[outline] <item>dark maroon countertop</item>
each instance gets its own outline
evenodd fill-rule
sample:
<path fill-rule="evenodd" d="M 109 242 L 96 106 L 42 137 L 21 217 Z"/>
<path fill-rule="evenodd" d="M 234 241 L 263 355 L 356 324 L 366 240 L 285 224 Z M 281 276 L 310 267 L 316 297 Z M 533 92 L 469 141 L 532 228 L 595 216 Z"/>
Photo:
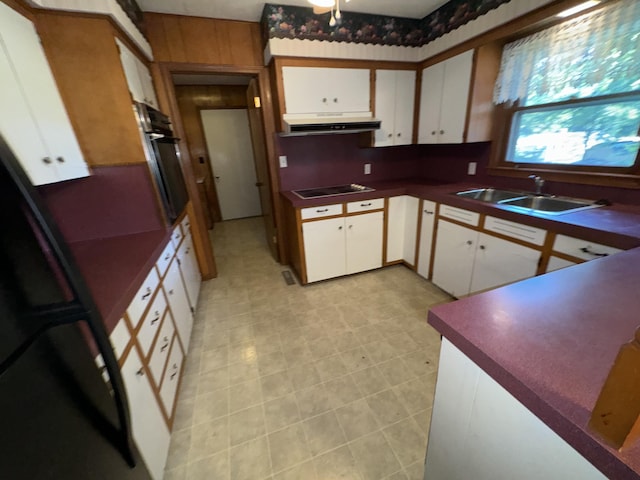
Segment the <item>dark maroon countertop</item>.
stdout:
<path fill-rule="evenodd" d="M 589 241 L 598 242 L 622 249 L 628 249 L 640 246 L 640 206 L 624 205 L 615 205 L 559 215 L 531 214 L 512 211 L 505 207 L 488 203 L 456 196 L 455 192 L 488 186 L 468 183 L 448 183 L 406 180 L 387 182 L 373 182 L 365 184 L 375 190 L 371 192 L 338 195 L 313 199 L 302 199 L 290 191 L 281 192 L 282 196 L 288 200 L 294 207 L 304 208 L 345 202 L 365 200 L 406 194 L 478 212 L 572 236 L 576 236 Z"/>
<path fill-rule="evenodd" d="M 603 443 L 586 428 L 590 414 L 620 347 L 631 339 L 639 323 L 640 299 L 636 290 L 640 282 L 640 248 L 540 276 L 434 308 L 429 312 L 428 322 L 610 479 L 640 479 L 640 441 L 621 453 Z"/>
<path fill-rule="evenodd" d="M 69 245 L 103 319 L 108 333 L 112 331 L 123 314 L 152 267 L 157 260 L 170 238 L 170 230 L 155 230 L 153 231 L 72 243 Z"/>

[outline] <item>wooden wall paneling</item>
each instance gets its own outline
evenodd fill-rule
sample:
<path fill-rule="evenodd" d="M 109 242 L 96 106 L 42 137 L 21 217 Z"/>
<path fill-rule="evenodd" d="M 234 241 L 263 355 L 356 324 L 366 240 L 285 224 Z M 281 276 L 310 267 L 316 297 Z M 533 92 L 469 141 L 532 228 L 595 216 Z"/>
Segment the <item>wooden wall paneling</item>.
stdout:
<path fill-rule="evenodd" d="M 479 142 L 491 140 L 492 132 L 493 108 L 493 93 L 500 67 L 502 48 L 501 44 L 494 42 L 477 48 L 474 57 L 471 82 L 472 90 L 469 103 L 469 108 L 466 126 L 467 133 L 466 142 Z"/>
<path fill-rule="evenodd" d="M 181 163 L 190 200 L 187 210 L 191 219 L 192 236 L 195 250 L 203 280 L 207 280 L 217 276 L 217 269 L 212 247 L 206 226 L 204 208 L 199 196 L 197 183 L 188 149 L 184 142 L 179 142 L 178 146 L 180 153 Z M 175 135 L 180 138 L 186 138 L 182 122 L 171 75 L 171 70 L 168 64 L 162 64 L 154 63 L 152 73 L 156 87 L 161 110 L 170 115 L 173 124 Z"/>
<path fill-rule="evenodd" d="M 131 99 L 115 42 L 116 31 L 107 17 L 73 15 L 37 10 L 36 22 L 43 46 L 87 163 L 91 166 L 99 166 L 138 163 L 146 162 L 138 128 L 131 104 Z"/>
<path fill-rule="evenodd" d="M 146 12 L 144 18 L 147 34 L 157 62 L 197 63 L 209 65 L 232 65 L 259 66 L 263 65 L 260 27 L 259 23 L 162 14 Z"/>

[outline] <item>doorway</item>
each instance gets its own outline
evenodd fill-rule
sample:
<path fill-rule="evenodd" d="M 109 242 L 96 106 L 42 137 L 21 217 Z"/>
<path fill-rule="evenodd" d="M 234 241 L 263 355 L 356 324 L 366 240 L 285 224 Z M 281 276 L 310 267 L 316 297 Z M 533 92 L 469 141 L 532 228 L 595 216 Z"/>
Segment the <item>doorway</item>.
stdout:
<path fill-rule="evenodd" d="M 262 214 L 257 184 L 256 171 L 247 109 L 222 109 L 210 110 L 200 110 L 202 126 L 214 179 L 222 221 L 257 216 Z"/>

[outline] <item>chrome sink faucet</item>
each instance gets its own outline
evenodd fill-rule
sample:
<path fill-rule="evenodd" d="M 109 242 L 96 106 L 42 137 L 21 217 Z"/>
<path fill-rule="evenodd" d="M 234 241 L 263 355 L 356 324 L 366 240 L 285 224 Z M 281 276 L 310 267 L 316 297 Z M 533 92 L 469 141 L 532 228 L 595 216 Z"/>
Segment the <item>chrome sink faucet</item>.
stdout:
<path fill-rule="evenodd" d="M 528 177 L 534 181 L 535 185 L 535 191 L 536 195 L 543 195 L 543 194 L 542 190 L 545 183 L 545 180 L 541 177 L 533 174 Z"/>

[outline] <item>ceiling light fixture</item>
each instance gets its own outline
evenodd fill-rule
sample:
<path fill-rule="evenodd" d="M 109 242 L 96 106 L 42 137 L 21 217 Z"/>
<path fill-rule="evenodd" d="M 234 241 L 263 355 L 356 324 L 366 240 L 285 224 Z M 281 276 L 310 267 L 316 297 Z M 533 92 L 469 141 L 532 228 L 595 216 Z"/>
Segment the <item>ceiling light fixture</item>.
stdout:
<path fill-rule="evenodd" d="M 557 13 L 557 17 L 564 18 L 571 16 L 577 13 L 597 5 L 600 3 L 600 0 L 590 0 L 563 11 L 558 14 Z"/>
<path fill-rule="evenodd" d="M 329 24 L 332 27 L 337 24 L 337 20 L 341 20 L 340 0 L 307 0 L 314 6 L 313 11 L 314 14 L 319 15 L 331 12 Z M 334 12 L 334 6 L 335 8 L 335 15 Z M 350 0 L 344 0 L 347 2 Z"/>

